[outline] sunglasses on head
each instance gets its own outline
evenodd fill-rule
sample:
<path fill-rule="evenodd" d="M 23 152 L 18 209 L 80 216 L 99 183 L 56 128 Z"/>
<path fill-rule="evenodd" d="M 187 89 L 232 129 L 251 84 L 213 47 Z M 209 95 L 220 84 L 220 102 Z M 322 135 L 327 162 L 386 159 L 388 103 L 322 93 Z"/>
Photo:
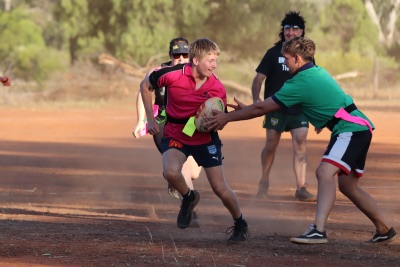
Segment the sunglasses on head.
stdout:
<path fill-rule="evenodd" d="M 174 54 L 172 55 L 174 59 L 179 59 L 181 56 L 186 59 L 189 58 L 189 54 L 183 53 L 185 54 Z"/>
<path fill-rule="evenodd" d="M 284 28 L 286 30 L 290 29 L 291 27 L 293 30 L 297 30 L 301 28 L 297 25 L 284 25 L 283 29 Z"/>

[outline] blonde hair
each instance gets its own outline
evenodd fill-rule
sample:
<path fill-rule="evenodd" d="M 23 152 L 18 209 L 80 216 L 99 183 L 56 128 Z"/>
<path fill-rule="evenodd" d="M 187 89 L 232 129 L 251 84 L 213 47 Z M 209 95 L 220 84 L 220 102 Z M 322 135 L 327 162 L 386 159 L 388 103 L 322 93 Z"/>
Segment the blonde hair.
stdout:
<path fill-rule="evenodd" d="M 281 52 L 282 54 L 286 53 L 292 56 L 298 55 L 306 61 L 312 61 L 314 57 L 316 49 L 316 45 L 315 44 L 311 39 L 304 37 L 296 37 L 292 39 L 283 43 L 283 46 Z"/>
<path fill-rule="evenodd" d="M 190 43 L 189 58 L 190 62 L 192 62 L 193 58 L 197 57 L 199 60 L 206 56 L 206 55 L 213 54 L 219 56 L 220 54 L 220 50 L 217 44 L 207 38 L 200 38 Z"/>

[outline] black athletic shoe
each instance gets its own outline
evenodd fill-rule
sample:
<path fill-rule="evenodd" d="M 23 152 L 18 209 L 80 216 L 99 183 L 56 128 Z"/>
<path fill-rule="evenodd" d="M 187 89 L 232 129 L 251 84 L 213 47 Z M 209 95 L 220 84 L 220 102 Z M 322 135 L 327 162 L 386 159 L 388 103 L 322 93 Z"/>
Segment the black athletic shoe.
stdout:
<path fill-rule="evenodd" d="M 309 229 L 302 235 L 298 236 L 299 237 L 290 238 L 290 241 L 294 243 L 307 244 L 321 244 L 326 243 L 328 242 L 326 234 L 326 232 L 321 232 L 317 230 L 315 225 L 311 224 Z"/>
<path fill-rule="evenodd" d="M 392 228 L 390 228 L 388 232 L 384 234 L 381 234 L 377 232 L 376 233 L 370 240 L 365 243 L 368 244 L 386 244 L 395 240 L 397 236 L 397 235 L 396 231 Z"/>
<path fill-rule="evenodd" d="M 177 218 L 177 226 L 182 229 L 183 229 L 187 228 L 190 224 L 192 219 L 192 214 L 194 209 L 198 203 L 200 199 L 200 196 L 198 192 L 194 190 L 190 191 L 194 194 L 194 200 L 192 201 L 188 201 L 184 198 L 183 197 L 181 208 Z"/>
<path fill-rule="evenodd" d="M 248 237 L 248 227 L 247 222 L 243 220 L 243 222 L 241 223 L 235 223 L 235 225 L 230 227 L 226 230 L 227 235 L 228 234 L 232 233 L 231 237 L 228 240 L 228 244 L 230 244 L 246 242 Z"/>

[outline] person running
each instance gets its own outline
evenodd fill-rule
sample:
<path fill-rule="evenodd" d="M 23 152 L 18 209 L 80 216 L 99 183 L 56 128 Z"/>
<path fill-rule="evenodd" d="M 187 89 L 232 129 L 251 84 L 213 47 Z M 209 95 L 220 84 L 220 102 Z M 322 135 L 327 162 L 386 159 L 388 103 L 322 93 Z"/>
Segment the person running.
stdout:
<path fill-rule="evenodd" d="M 397 235 L 393 227 L 389 228 L 384 219 L 374 199 L 364 190 L 358 184 L 363 174 L 366 158 L 371 141 L 374 125 L 357 107 L 351 97 L 344 92 L 338 84 L 326 70 L 313 64 L 316 47 L 313 41 L 305 37 L 296 37 L 283 44 L 282 52 L 287 66 L 294 77 L 287 81 L 279 91 L 264 101 L 247 106 L 235 99 L 237 105 L 228 105 L 237 110 L 227 113 L 219 113 L 208 119 L 204 126 L 212 130 L 222 129 L 228 122 L 251 119 L 280 109 L 284 109 L 299 104 L 303 112 L 319 132 L 326 127 L 332 131 L 331 138 L 316 172 L 318 183 L 317 205 L 314 223 L 310 227 L 304 234 L 289 239 L 291 242 L 306 244 L 328 243 L 325 227 L 328 217 L 336 198 L 335 176 L 337 175 L 339 190 L 360 210 L 371 220 L 376 229 L 376 234 L 366 243 L 373 244 L 383 244 L 393 241 Z"/>
<path fill-rule="evenodd" d="M 183 197 L 181 207 L 177 219 L 177 226 L 182 229 L 188 228 L 192 219 L 192 212 L 201 199 L 198 191 L 189 188 L 181 172 L 182 165 L 191 154 L 198 164 L 204 168 L 207 178 L 214 193 L 218 196 L 233 218 L 234 226 L 228 228 L 227 233 L 233 233 L 228 240 L 229 243 L 238 243 L 246 241 L 248 237 L 248 225 L 243 217 L 237 196 L 229 186 L 224 176 L 222 164 L 222 144 L 217 131 L 208 133 L 197 131 L 194 125 L 194 117 L 198 109 L 205 100 L 212 97 L 220 97 L 226 105 L 226 91 L 223 85 L 213 72 L 216 68 L 220 50 L 216 43 L 206 38 L 200 38 L 190 44 L 189 57 L 189 63 L 177 65 L 173 67 L 166 67 L 153 72 L 141 82 L 140 87 L 148 121 L 148 130 L 151 135 L 159 134 L 160 128 L 152 114 L 151 91 L 165 86 L 167 90 L 167 103 L 166 107 L 167 121 L 164 128 L 164 137 L 161 143 L 163 171 L 167 180 Z"/>
<path fill-rule="evenodd" d="M 171 40 L 169 44 L 169 53 L 170 61 L 161 64 L 161 67 L 151 69 L 146 75 L 147 78 L 153 71 L 166 66 L 174 66 L 178 64 L 183 64 L 189 62 L 189 43 L 187 39 L 182 37 L 178 37 Z M 153 136 L 154 143 L 161 154 L 161 141 L 163 137 L 163 130 L 165 123 L 165 115 L 162 114 L 165 109 L 166 101 L 165 86 L 159 90 L 154 91 L 155 98 L 154 105 L 158 106 L 156 117 L 160 127 L 160 132 Z M 140 90 L 139 90 L 136 101 L 137 113 L 137 123 L 132 133 L 135 138 L 140 138 L 141 134 L 146 133 L 146 116 Z M 192 181 L 198 178 L 201 171 L 201 167 L 199 167 L 191 155 L 183 165 L 182 172 L 189 187 L 194 189 Z M 179 199 L 181 197 L 177 191 L 168 184 L 168 191 L 171 197 Z"/>
<path fill-rule="evenodd" d="M 262 173 L 256 198 L 266 198 L 268 195 L 270 173 L 277 149 L 282 133 L 287 131 L 291 132 L 293 149 L 293 166 L 296 182 L 296 189 L 295 196 L 298 200 L 312 202 L 316 201 L 316 196 L 312 194 L 306 189 L 307 185 L 306 180 L 306 168 L 307 164 L 306 153 L 306 140 L 308 132 L 309 123 L 299 107 L 294 106 L 283 111 L 277 111 L 265 115 L 263 126 L 266 130 L 266 141 L 261 153 L 261 159 Z M 252 91 L 253 103 L 261 102 L 260 93 L 263 81 L 265 80 L 264 93 L 264 99 L 266 99 L 275 93 L 281 88 L 285 81 L 291 78 L 289 70 L 284 63 L 284 59 L 281 50 L 283 42 L 290 40 L 295 37 L 304 36 L 306 20 L 299 13 L 291 11 L 287 13 L 281 22 L 281 30 L 279 34 L 280 39 L 272 48 L 268 49 L 260 63 L 256 69 L 257 73 L 252 82 Z"/>

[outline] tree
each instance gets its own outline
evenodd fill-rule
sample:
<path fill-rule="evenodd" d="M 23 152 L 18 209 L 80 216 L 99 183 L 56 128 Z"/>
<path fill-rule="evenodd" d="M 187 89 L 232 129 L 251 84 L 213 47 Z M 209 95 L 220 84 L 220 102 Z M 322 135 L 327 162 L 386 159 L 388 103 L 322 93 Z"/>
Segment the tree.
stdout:
<path fill-rule="evenodd" d="M 399 10 L 400 0 L 388 0 L 384 1 L 370 0 L 364 0 L 364 4 L 368 14 L 373 23 L 378 27 L 379 31 L 379 39 L 380 43 L 385 45 L 388 49 L 392 46 L 394 42 L 394 36 L 396 32 L 396 24 L 399 14 Z"/>
<path fill-rule="evenodd" d="M 2 63 L 7 65 L 7 71 L 18 77 L 23 79 L 41 81 L 45 80 L 51 71 L 61 68 L 63 64 L 62 60 L 63 58 L 62 54 L 53 49 L 46 47 L 42 34 L 42 30 L 38 25 L 34 23 L 26 8 L 21 6 L 12 9 L 8 12 L 4 12 L 0 13 L 0 28 L 2 28 L 0 46 L 0 58 L 2 58 Z"/>

